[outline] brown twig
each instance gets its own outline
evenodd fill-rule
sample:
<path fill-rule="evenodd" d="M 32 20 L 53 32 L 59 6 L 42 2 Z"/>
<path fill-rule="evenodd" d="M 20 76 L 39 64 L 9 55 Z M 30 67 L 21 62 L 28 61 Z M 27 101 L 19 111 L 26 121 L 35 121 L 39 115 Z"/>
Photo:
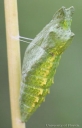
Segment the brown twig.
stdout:
<path fill-rule="evenodd" d="M 21 74 L 20 76 L 21 72 L 20 55 L 20 50 L 19 41 L 12 38 L 12 36 L 16 36 L 19 35 L 18 22 L 17 4 L 17 0 L 4 0 L 5 13 L 6 29 L 7 44 L 7 48 L 8 62 L 8 67 L 9 77 L 9 81 L 10 97 L 11 110 L 12 124 L 12 128 L 25 128 L 25 123 L 21 123 L 20 115 L 19 104 L 19 93 Z"/>

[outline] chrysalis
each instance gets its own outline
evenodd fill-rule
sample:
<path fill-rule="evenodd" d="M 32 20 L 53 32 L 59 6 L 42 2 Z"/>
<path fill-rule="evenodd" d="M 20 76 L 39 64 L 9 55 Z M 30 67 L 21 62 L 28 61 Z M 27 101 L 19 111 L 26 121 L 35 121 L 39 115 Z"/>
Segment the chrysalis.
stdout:
<path fill-rule="evenodd" d="M 74 14 L 74 7 L 71 7 L 67 9 L 64 7 L 62 7 L 56 12 L 53 18 L 50 22 L 50 23 L 46 25 L 43 29 L 34 39 L 29 45 L 26 50 L 23 63 L 22 70 L 22 77 L 20 93 L 20 101 L 19 99 L 20 104 L 21 118 L 22 122 L 26 122 L 28 119 L 40 105 L 45 99 L 45 96 L 49 93 L 49 89 L 50 87 L 54 82 L 54 77 L 56 70 L 57 66 L 58 66 L 61 55 L 64 51 L 69 45 L 72 41 L 72 39 L 74 35 L 71 31 L 70 26 L 71 28 L 72 16 L 73 12 Z"/>

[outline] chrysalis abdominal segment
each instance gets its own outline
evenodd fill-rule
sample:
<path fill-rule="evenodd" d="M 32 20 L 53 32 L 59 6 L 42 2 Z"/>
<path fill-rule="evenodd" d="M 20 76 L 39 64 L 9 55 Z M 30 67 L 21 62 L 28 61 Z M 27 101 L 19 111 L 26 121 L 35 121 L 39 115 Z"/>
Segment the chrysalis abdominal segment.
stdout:
<path fill-rule="evenodd" d="M 22 77 L 20 93 L 20 104 L 21 118 L 22 122 L 26 122 L 28 119 L 33 113 L 40 105 L 45 99 L 45 96 L 49 93 L 49 89 L 50 87 L 54 82 L 54 75 L 56 71 L 57 66 L 58 66 L 61 55 L 71 42 L 74 35 L 71 31 L 70 26 L 71 28 L 72 15 L 74 11 L 74 7 L 71 7 L 67 9 L 64 7 L 61 8 L 61 9 L 57 11 L 50 23 L 43 28 L 43 29 L 34 39 L 29 45 L 26 50 L 23 63 L 22 70 Z"/>

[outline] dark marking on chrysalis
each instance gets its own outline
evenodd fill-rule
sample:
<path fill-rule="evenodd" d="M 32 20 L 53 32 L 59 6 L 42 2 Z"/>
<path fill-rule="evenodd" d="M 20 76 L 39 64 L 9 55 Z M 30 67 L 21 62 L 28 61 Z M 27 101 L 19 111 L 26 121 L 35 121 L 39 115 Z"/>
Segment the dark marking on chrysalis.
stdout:
<path fill-rule="evenodd" d="M 43 28 L 43 29 L 34 39 L 29 45 L 26 50 L 23 63 L 22 70 L 22 77 L 20 93 L 20 98 L 19 103 L 20 101 L 20 106 L 21 118 L 22 122 L 26 122 L 28 119 L 40 105 L 45 99 L 45 96 L 49 93 L 49 89 L 50 87 L 54 82 L 54 77 L 56 70 L 57 66 L 58 66 L 61 55 L 64 51 L 70 44 L 74 35 L 71 31 L 71 29 L 72 15 L 74 11 L 74 7 L 71 7 L 67 9 L 64 7 L 61 8 L 61 9 L 57 11 L 50 23 Z"/>

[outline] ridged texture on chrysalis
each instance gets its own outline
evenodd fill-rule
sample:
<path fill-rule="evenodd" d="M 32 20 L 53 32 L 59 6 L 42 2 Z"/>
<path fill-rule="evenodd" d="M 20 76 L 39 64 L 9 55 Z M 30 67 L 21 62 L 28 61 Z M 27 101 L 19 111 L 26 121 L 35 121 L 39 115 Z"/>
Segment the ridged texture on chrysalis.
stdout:
<path fill-rule="evenodd" d="M 45 99 L 45 96 L 49 93 L 49 89 L 50 87 L 54 82 L 54 77 L 56 70 L 57 66 L 58 66 L 61 55 L 71 42 L 74 35 L 71 31 L 71 27 L 72 15 L 74 11 L 74 7 L 71 7 L 67 9 L 64 7 L 61 8 L 61 9 L 56 12 L 53 18 L 50 22 L 50 23 L 46 25 L 43 29 L 34 39 L 29 45 L 26 50 L 23 63 L 22 70 L 22 77 L 20 93 L 20 101 L 19 99 L 20 104 L 21 118 L 22 122 L 26 122 L 28 119 L 33 113 L 40 105 Z"/>

